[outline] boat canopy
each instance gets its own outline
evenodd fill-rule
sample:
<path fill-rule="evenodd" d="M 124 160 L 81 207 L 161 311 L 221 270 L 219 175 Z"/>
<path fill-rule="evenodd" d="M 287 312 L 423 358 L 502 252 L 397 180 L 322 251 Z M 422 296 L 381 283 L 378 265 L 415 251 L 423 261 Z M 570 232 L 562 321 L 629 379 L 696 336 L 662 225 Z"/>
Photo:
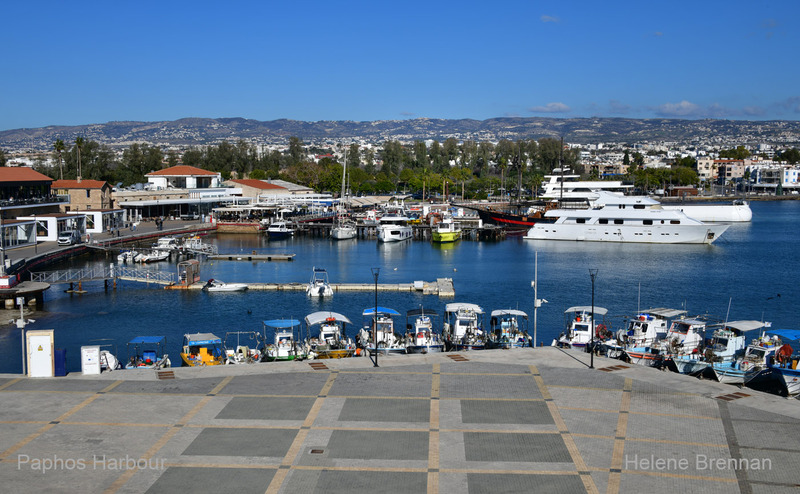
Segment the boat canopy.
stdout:
<path fill-rule="evenodd" d="M 776 335 L 782 338 L 793 340 L 800 340 L 800 330 L 792 329 L 777 329 L 775 330 L 769 330 L 768 333 Z M 763 322 L 762 325 L 767 326 Z"/>
<path fill-rule="evenodd" d="M 476 304 L 466 303 L 451 303 L 446 305 L 445 311 L 449 313 L 453 313 L 457 312 L 461 310 L 470 310 L 482 315 L 483 309 Z"/>
<path fill-rule="evenodd" d="M 221 344 L 222 340 L 214 334 L 210 333 L 197 333 L 195 334 L 189 334 L 185 335 L 186 345 L 192 346 L 201 345 L 210 345 Z"/>
<path fill-rule="evenodd" d="M 733 329 L 738 331 L 745 332 L 751 331 L 765 327 L 765 323 L 760 321 L 750 320 L 744 320 L 740 321 L 730 321 L 724 324 L 724 327 Z"/>
<path fill-rule="evenodd" d="M 495 310 L 491 312 L 491 317 L 506 316 L 514 316 L 523 317 L 527 319 L 528 315 L 524 311 L 513 309 L 502 309 L 500 310 Z"/>
<path fill-rule="evenodd" d="M 146 344 L 165 345 L 165 336 L 138 336 L 129 342 L 128 344 Z"/>
<path fill-rule="evenodd" d="M 283 329 L 292 328 L 296 326 L 300 325 L 300 321 L 293 319 L 276 319 L 274 320 L 269 320 L 263 321 L 263 325 L 276 329 Z"/>
<path fill-rule="evenodd" d="M 567 309 L 564 313 L 576 312 L 587 313 L 591 313 L 603 315 L 607 314 L 607 309 L 602 307 L 594 306 L 595 307 L 589 306 L 575 306 Z"/>
<path fill-rule="evenodd" d="M 430 309 L 420 308 L 418 309 L 414 309 L 407 311 L 407 317 L 430 316 L 436 317 L 439 315 L 437 311 Z"/>
<path fill-rule="evenodd" d="M 400 313 L 393 309 L 384 307 L 378 306 L 377 311 L 379 315 L 400 316 Z M 372 306 L 371 308 L 365 309 L 362 314 L 364 316 L 370 316 L 374 315 L 376 308 Z"/>
<path fill-rule="evenodd" d="M 688 311 L 676 309 L 662 308 L 652 308 L 641 312 L 647 315 L 647 314 L 667 319 L 676 317 L 685 314 Z"/>
<path fill-rule="evenodd" d="M 688 325 L 695 326 L 705 326 L 708 322 L 703 320 L 697 319 L 690 319 L 680 319 L 673 322 L 676 324 Z M 735 329 L 739 329 L 730 325 L 732 324 L 736 324 L 736 322 L 731 322 L 733 323 L 728 323 L 728 327 Z M 741 322 L 746 322 L 744 321 L 738 321 Z"/>
<path fill-rule="evenodd" d="M 310 314 L 305 317 L 305 321 L 308 326 L 311 326 L 325 322 L 330 319 L 332 319 L 338 322 L 343 322 L 348 324 L 352 324 L 350 320 L 345 316 L 339 313 L 328 311 L 319 311 L 314 313 Z"/>

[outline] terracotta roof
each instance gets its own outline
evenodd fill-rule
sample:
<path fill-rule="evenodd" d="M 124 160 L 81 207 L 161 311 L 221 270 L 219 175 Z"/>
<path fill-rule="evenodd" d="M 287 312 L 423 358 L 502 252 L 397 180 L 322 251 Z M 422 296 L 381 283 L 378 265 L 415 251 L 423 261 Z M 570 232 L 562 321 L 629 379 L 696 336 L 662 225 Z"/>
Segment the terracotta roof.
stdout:
<path fill-rule="evenodd" d="M 258 189 L 265 190 L 285 189 L 286 188 L 277 185 L 271 184 L 267 182 L 261 180 L 253 179 L 234 179 L 229 181 L 231 182 Z"/>
<path fill-rule="evenodd" d="M 218 173 L 186 165 L 178 165 L 169 168 L 148 173 L 144 176 L 216 176 L 219 174 Z"/>
<path fill-rule="evenodd" d="M 76 180 L 56 180 L 51 184 L 51 188 L 74 189 L 102 189 L 108 182 L 96 180 L 87 180 L 83 179 L 79 182 Z"/>
<path fill-rule="evenodd" d="M 31 168 L 25 167 L 0 167 L 0 182 L 38 182 L 45 181 L 52 182 L 53 179 L 36 171 Z"/>

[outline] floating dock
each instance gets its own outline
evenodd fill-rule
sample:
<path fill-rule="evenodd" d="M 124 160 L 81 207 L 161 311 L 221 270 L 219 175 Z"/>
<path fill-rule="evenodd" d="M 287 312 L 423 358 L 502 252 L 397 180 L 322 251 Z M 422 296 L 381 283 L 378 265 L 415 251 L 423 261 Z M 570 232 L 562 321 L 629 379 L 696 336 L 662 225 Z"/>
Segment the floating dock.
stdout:
<path fill-rule="evenodd" d="M 235 253 L 231 254 L 220 254 L 208 255 L 207 258 L 211 260 L 245 261 L 293 261 L 295 257 L 295 254 L 254 254 Z"/>
<path fill-rule="evenodd" d="M 424 295 L 437 295 L 441 297 L 454 297 L 455 293 L 452 278 L 440 278 L 433 282 L 417 281 L 411 283 L 377 284 L 377 290 L 383 292 L 420 292 Z M 305 291 L 308 283 L 247 283 L 248 290 L 271 291 Z M 330 284 L 334 292 L 367 292 L 376 290 L 376 285 L 372 283 L 343 283 L 335 284 Z M 177 284 L 165 287 L 166 289 L 201 290 L 206 282 L 199 282 L 187 285 Z"/>

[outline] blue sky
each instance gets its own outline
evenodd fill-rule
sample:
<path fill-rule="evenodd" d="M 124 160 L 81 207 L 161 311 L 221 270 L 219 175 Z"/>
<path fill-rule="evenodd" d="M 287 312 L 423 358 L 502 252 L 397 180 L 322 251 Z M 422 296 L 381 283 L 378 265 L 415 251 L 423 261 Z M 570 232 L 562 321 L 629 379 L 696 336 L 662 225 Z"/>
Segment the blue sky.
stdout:
<path fill-rule="evenodd" d="M 154 121 L 193 117 L 241 117 L 259 120 L 394 120 L 425 117 L 485 119 L 505 116 L 768 119 L 797 120 L 800 116 L 800 30 L 795 29 L 800 10 L 798 1 L 568 1 L 311 1 L 210 2 L 152 1 L 47 2 L 31 0 L 4 4 L 0 43 L 3 75 L 0 79 L 0 129 L 98 123 L 125 120 Z"/>

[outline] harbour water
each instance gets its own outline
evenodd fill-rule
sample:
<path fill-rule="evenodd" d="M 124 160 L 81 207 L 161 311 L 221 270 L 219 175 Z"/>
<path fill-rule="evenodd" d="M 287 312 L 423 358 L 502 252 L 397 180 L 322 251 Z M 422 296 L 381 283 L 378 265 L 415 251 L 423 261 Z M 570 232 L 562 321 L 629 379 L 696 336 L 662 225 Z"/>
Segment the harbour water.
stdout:
<path fill-rule="evenodd" d="M 590 269 L 598 269 L 594 289 L 594 305 L 609 309 L 606 324 L 616 330 L 623 322 L 623 317 L 650 307 L 683 308 L 692 316 L 705 313 L 728 320 L 750 319 L 771 321 L 773 328 L 798 328 L 796 307 L 800 296 L 798 263 L 800 201 L 752 202 L 753 222 L 734 225 L 713 245 L 653 245 L 531 241 L 516 236 L 495 242 L 463 240 L 452 245 L 436 246 L 428 242 L 408 241 L 397 244 L 379 244 L 374 240 L 334 240 L 305 237 L 270 242 L 262 235 L 211 235 L 208 240 L 217 243 L 220 253 L 295 253 L 294 262 L 204 261 L 201 266 L 201 279 L 215 278 L 228 282 L 308 282 L 314 266 L 327 269 L 331 283 L 374 283 L 371 268 L 380 267 L 378 283 L 402 283 L 448 277 L 453 279 L 456 295 L 452 299 L 418 293 L 378 292 L 378 303 L 402 313 L 422 306 L 442 312 L 448 302 L 474 302 L 484 307 L 487 328 L 492 309 L 517 308 L 530 314 L 529 333 L 533 334 L 534 258 L 538 251 L 538 296 L 549 301 L 538 310 L 538 342 L 547 345 L 563 330 L 566 307 L 592 304 Z M 304 292 L 250 291 L 242 293 L 216 293 L 164 290 L 159 286 L 133 282 L 120 282 L 116 289 L 104 289 L 102 282 L 83 284 L 84 294 L 65 294 L 66 285 L 54 285 L 45 294 L 45 306 L 30 317 L 36 320 L 27 329 L 55 329 L 55 347 L 67 349 L 67 372 L 80 371 L 80 347 L 101 338 L 114 340 L 118 357 L 126 358 L 126 343 L 137 335 L 164 335 L 173 363 L 177 363 L 183 334 L 210 331 L 221 337 L 231 331 L 262 331 L 262 320 L 281 318 L 301 319 L 318 309 L 340 312 L 354 321 L 347 334 L 354 335 L 363 322 L 361 312 L 375 303 L 375 291 L 339 293 L 324 301 L 308 299 Z M 0 327 L 0 373 L 21 373 L 20 331 L 10 323 Z M 115 262 L 115 258 L 100 254 L 78 258 L 52 269 Z M 176 273 L 175 261 L 148 267 Z M 405 316 L 395 320 L 399 328 L 405 327 Z M 7 321 L 19 312 L 5 311 Z"/>

